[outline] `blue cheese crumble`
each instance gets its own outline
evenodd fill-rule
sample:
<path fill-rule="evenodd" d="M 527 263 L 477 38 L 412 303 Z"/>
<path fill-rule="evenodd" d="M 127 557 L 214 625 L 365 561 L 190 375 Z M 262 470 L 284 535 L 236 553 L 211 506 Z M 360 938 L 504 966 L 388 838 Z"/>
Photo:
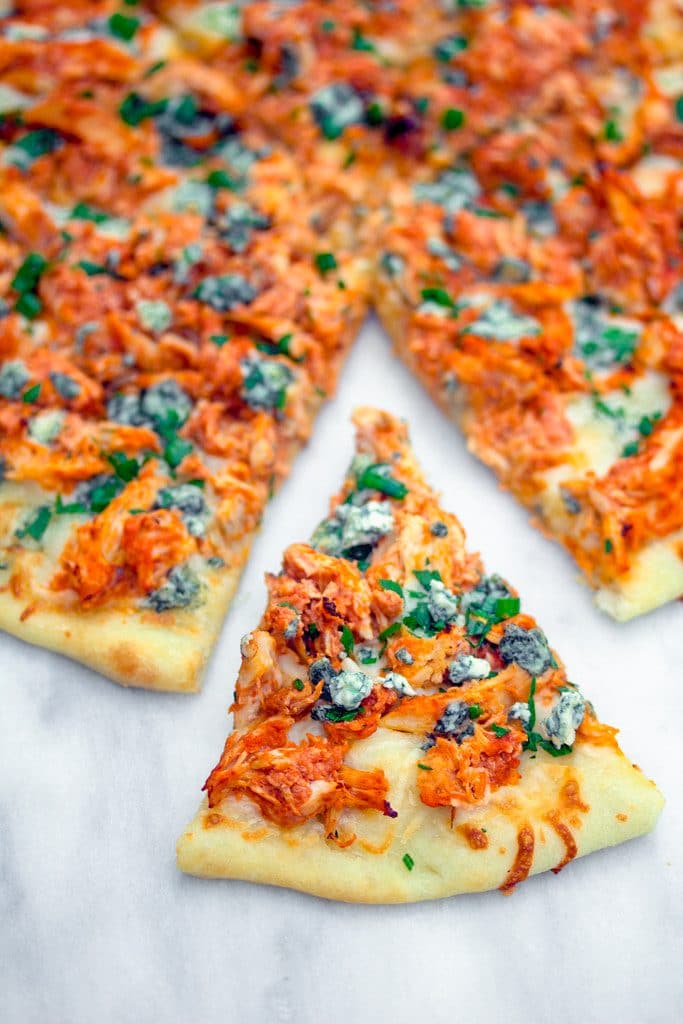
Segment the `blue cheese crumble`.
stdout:
<path fill-rule="evenodd" d="M 164 583 L 145 598 L 142 605 L 152 608 L 157 613 L 176 608 L 184 608 L 196 604 L 201 592 L 201 584 L 196 574 L 187 565 L 180 565 L 170 570 Z"/>
<path fill-rule="evenodd" d="M 328 555 L 339 556 L 345 551 L 362 545 L 375 546 L 381 538 L 391 532 L 394 526 L 394 518 L 392 508 L 389 502 L 372 500 L 361 506 L 342 504 L 335 509 L 334 515 L 320 524 L 316 529 L 311 540 L 311 546 Z"/>
<path fill-rule="evenodd" d="M 541 328 L 540 323 L 535 318 L 517 313 L 507 300 L 500 299 L 495 301 L 479 315 L 477 319 L 466 327 L 462 334 L 472 333 L 493 341 L 516 341 L 522 338 L 539 335 Z"/>
<path fill-rule="evenodd" d="M 270 410 L 283 408 L 286 401 L 286 390 L 293 380 L 294 376 L 290 368 L 280 362 L 255 355 L 251 355 L 244 358 L 240 364 L 243 379 L 242 394 L 243 399 L 253 408 Z"/>
<path fill-rule="evenodd" d="M 49 373 L 49 378 L 57 394 L 66 401 L 77 398 L 81 392 L 81 385 L 76 379 L 67 374 L 58 371 L 54 371 Z"/>
<path fill-rule="evenodd" d="M 202 280 L 193 293 L 193 297 L 208 305 L 217 312 L 226 312 L 237 306 L 250 304 L 259 292 L 243 275 L 233 273 L 224 275 L 208 276 Z"/>
<path fill-rule="evenodd" d="M 430 183 L 419 183 L 414 186 L 413 193 L 417 200 L 431 202 L 441 206 L 448 213 L 456 213 L 470 204 L 480 195 L 481 189 L 478 181 L 471 171 L 459 168 L 450 168 L 445 171 L 434 181 Z"/>
<path fill-rule="evenodd" d="M 459 597 L 446 588 L 445 584 L 439 580 L 431 580 L 429 584 L 429 590 L 427 598 L 427 604 L 430 615 L 435 622 L 451 622 L 459 615 Z"/>
<path fill-rule="evenodd" d="M 559 699 L 548 716 L 544 719 L 542 726 L 553 745 L 558 749 L 564 745 L 571 746 L 575 740 L 577 728 L 581 725 L 585 714 L 585 701 L 578 690 L 567 690 L 562 692 Z"/>
<path fill-rule="evenodd" d="M 46 410 L 31 418 L 28 425 L 28 432 L 31 439 L 42 445 L 48 446 L 58 437 L 63 427 L 65 415 L 63 411 L 59 410 Z"/>
<path fill-rule="evenodd" d="M 328 139 L 333 140 L 339 137 L 347 126 L 361 122 L 364 117 L 364 106 L 361 98 L 354 88 L 348 83 L 332 83 L 320 89 L 312 96 L 309 105 L 314 118 L 323 135 Z"/>
<path fill-rule="evenodd" d="M 520 701 L 511 705 L 507 713 L 507 717 L 508 721 L 519 720 L 527 732 L 530 727 L 531 713 L 528 704 Z"/>
<path fill-rule="evenodd" d="M 30 379 L 30 376 L 25 364 L 21 359 L 6 361 L 0 370 L 0 396 L 11 400 L 19 398 L 23 389 Z"/>
<path fill-rule="evenodd" d="M 338 673 L 330 677 L 326 684 L 333 704 L 346 710 L 355 710 L 370 693 L 373 685 L 372 679 L 361 670 L 349 659 L 345 659 L 343 665 L 353 665 L 354 667 L 344 668 Z"/>
<path fill-rule="evenodd" d="M 415 691 L 407 680 L 402 674 L 391 671 L 387 673 L 379 681 L 384 688 L 392 690 L 400 696 L 415 696 Z"/>
<path fill-rule="evenodd" d="M 474 723 L 471 718 L 469 705 L 465 701 L 456 700 L 447 704 L 442 714 L 436 723 L 432 733 L 428 736 L 427 741 L 423 748 L 428 749 L 433 746 L 436 738 L 443 737 L 455 740 L 458 746 L 467 738 L 474 734 Z"/>
<path fill-rule="evenodd" d="M 168 329 L 172 321 L 172 312 L 168 304 L 162 300 L 143 300 L 136 302 L 136 313 L 139 321 L 144 328 L 155 333 L 160 333 Z"/>
<path fill-rule="evenodd" d="M 203 494 L 200 488 L 192 484 L 179 484 L 175 486 L 163 488 L 159 491 L 155 507 L 160 508 L 174 508 L 178 510 L 188 531 L 192 536 L 199 537 L 204 536 L 210 514 Z"/>
<path fill-rule="evenodd" d="M 499 644 L 499 653 L 506 663 L 514 662 L 533 676 L 540 676 L 551 667 L 552 658 L 547 641 L 543 633 L 537 627 L 527 630 L 514 623 L 506 623 L 504 634 Z"/>
<path fill-rule="evenodd" d="M 468 654 L 459 654 L 453 662 L 449 665 L 448 672 L 448 680 L 451 686 L 461 686 L 465 681 L 475 679 L 483 679 L 487 678 L 491 671 L 491 666 L 487 659 L 483 658 L 479 658 Z"/>

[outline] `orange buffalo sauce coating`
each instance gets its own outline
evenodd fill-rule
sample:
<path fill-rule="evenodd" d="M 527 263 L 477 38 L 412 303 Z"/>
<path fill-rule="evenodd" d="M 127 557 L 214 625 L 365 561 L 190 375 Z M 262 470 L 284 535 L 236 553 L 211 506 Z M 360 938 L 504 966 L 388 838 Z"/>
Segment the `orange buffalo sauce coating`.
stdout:
<path fill-rule="evenodd" d="M 495 807 L 517 819 L 513 788 L 523 781 L 527 745 L 538 760 L 550 754 L 542 723 L 567 686 L 566 674 L 554 655 L 538 678 L 500 653 L 508 626 L 523 634 L 539 630 L 535 618 L 521 611 L 514 596 L 504 599 L 509 614 L 494 619 L 478 637 L 468 634 L 467 615 L 427 632 L 411 625 L 405 608 L 433 572 L 459 595 L 488 585 L 477 558 L 466 554 L 462 526 L 441 509 L 412 458 L 403 425 L 386 414 L 361 409 L 357 414 L 359 454 L 341 490 L 331 503 L 330 515 L 356 506 L 358 465 L 390 465 L 394 498 L 377 491 L 363 498 L 389 505 L 394 527 L 360 558 L 323 553 L 309 544 L 294 544 L 285 551 L 281 573 L 268 577 L 269 602 L 259 628 L 242 639 L 243 658 L 233 705 L 236 727 L 206 784 L 211 809 L 227 798 L 250 799 L 266 819 L 288 828 L 313 819 L 322 823 L 327 838 L 344 847 L 356 841 L 342 812 L 365 808 L 401 822 L 401 809 L 393 808 L 380 754 L 375 766 L 363 755 L 364 771 L 348 765 L 348 754 L 379 732 L 379 751 L 396 737 L 417 800 L 427 807 L 449 809 L 452 823 L 473 850 L 488 847 L 487 832 L 458 820 L 458 813 L 495 803 L 498 790 L 511 789 Z M 566 811 L 571 823 L 588 809 L 568 766 L 549 805 L 557 804 L 556 829 L 570 849 L 571 832 L 560 815 Z M 534 832 L 529 825 L 520 831 L 520 847 L 505 887 L 511 888 L 526 876 L 533 861 Z M 335 677 L 345 672 L 368 684 L 357 705 L 331 703 Z M 613 730 L 598 723 L 587 706 L 575 743 L 616 744 Z M 461 658 L 474 657 L 477 676 L 452 686 L 448 667 Z M 518 715 L 507 716 L 513 704 L 524 708 L 535 706 L 534 743 Z M 447 732 L 453 703 L 466 714 L 458 719 L 460 731 Z M 408 682 L 408 693 L 392 687 L 390 672 Z M 566 749 L 553 764 L 565 765 Z"/>
<path fill-rule="evenodd" d="M 238 797 L 247 796 L 256 803 L 266 818 L 286 827 L 300 824 L 312 817 L 326 815 L 330 824 L 345 807 L 384 809 L 388 786 L 382 771 L 364 772 L 353 769 L 343 763 L 346 746 L 309 735 L 299 744 L 289 743 L 286 736 L 293 719 L 282 717 L 269 719 L 244 735 L 233 734 L 229 737 L 221 760 L 205 784 L 210 806 L 215 806 L 229 793 Z"/>
<path fill-rule="evenodd" d="M 474 737 L 459 744 L 438 737 L 434 746 L 428 749 L 420 761 L 430 770 L 420 772 L 418 780 L 419 791 L 422 802 L 431 807 L 448 806 L 464 806 L 483 802 L 492 790 L 518 781 L 522 738 L 517 730 L 513 730 L 505 737 L 493 737 L 482 729 L 476 729 Z"/>

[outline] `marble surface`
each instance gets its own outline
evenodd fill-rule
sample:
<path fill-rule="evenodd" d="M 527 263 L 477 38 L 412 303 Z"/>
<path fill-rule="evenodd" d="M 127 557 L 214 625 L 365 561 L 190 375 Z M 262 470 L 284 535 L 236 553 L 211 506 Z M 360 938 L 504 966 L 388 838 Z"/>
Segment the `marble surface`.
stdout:
<path fill-rule="evenodd" d="M 467 453 L 462 440 L 395 360 L 377 326 L 368 324 L 347 366 L 338 396 L 321 416 L 313 441 L 270 510 L 199 696 L 157 695 L 123 689 L 72 663 L 4 636 L 0 638 L 0 1016 L 4 1024 L 224 1024 L 309 1024 L 347 1022 L 498 1022 L 674 1022 L 683 1014 L 681 855 L 683 831 L 680 731 L 683 714 L 683 609 L 679 603 L 623 627 L 596 612 L 571 560 L 529 526 L 526 516 Z M 174 840 L 196 808 L 201 784 L 223 745 L 241 635 L 258 621 L 264 602 L 263 572 L 277 568 L 283 546 L 308 535 L 340 480 L 351 451 L 350 410 L 360 403 L 376 403 L 408 417 L 417 454 L 487 562 L 521 588 L 526 609 L 538 616 L 569 669 L 604 718 L 621 726 L 622 746 L 663 789 L 669 801 L 655 834 L 571 864 L 561 875 L 533 878 L 509 897 L 494 893 L 405 907 L 353 907 L 244 883 L 208 882 L 182 876 L 174 866 Z"/>

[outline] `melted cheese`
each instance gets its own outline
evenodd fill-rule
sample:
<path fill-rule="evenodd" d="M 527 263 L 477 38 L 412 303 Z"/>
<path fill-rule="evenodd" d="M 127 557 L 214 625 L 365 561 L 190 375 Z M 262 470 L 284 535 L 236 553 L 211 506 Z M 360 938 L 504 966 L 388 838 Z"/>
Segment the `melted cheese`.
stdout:
<path fill-rule="evenodd" d="M 632 386 L 629 394 L 619 391 L 611 392 L 601 397 L 604 404 L 615 411 L 623 409 L 623 416 L 602 414 L 593 397 L 586 395 L 570 400 L 565 413 L 574 428 L 575 463 L 581 469 L 594 472 L 598 476 L 603 476 L 622 455 L 624 447 L 638 436 L 638 424 L 642 417 L 666 413 L 671 403 L 668 379 L 665 375 L 654 371 L 646 371 Z"/>
<path fill-rule="evenodd" d="M 624 621 L 654 609 L 663 603 L 683 596 L 683 559 L 679 553 L 683 548 L 683 530 L 665 539 L 653 542 L 635 555 L 629 573 L 610 586 L 601 588 L 596 595 L 596 603 L 604 611 L 619 621 Z"/>

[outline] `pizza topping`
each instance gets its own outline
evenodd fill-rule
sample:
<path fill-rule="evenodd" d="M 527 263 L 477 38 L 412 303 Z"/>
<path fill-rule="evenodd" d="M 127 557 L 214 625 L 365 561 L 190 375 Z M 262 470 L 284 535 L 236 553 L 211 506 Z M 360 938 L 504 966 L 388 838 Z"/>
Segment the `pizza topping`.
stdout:
<path fill-rule="evenodd" d="M 343 132 L 346 127 L 361 122 L 364 117 L 364 107 L 362 99 L 350 84 L 342 82 L 337 82 L 326 86 L 317 91 L 310 99 L 310 108 L 316 122 L 325 138 L 331 140 L 337 139 Z"/>
<path fill-rule="evenodd" d="M 343 504 L 337 506 L 332 517 L 322 521 L 315 531 L 311 540 L 312 547 L 329 555 L 366 558 L 371 552 L 373 547 L 394 529 L 394 516 L 390 503 L 371 500 L 360 506 Z"/>
<path fill-rule="evenodd" d="M 382 686 L 397 693 L 400 696 L 415 696 L 415 691 L 409 683 L 407 679 L 402 674 L 394 672 L 388 672 L 379 680 Z"/>
<path fill-rule="evenodd" d="M 196 604 L 201 592 L 201 584 L 195 572 L 187 565 L 175 567 L 171 569 L 165 581 L 155 590 L 148 594 L 142 604 L 159 613 L 176 608 L 186 608 Z"/>
<path fill-rule="evenodd" d="M 259 230 L 264 230 L 270 227 L 270 219 L 246 203 L 235 203 L 222 213 L 214 218 L 216 227 L 221 238 L 225 240 L 231 249 L 237 253 L 242 253 L 247 249 L 254 231 Z"/>
<path fill-rule="evenodd" d="M 258 289 L 242 275 L 233 273 L 204 278 L 192 294 L 201 302 L 205 303 L 217 312 L 226 312 L 240 305 L 249 305 L 255 298 L 258 293 Z"/>
<path fill-rule="evenodd" d="M 58 149 L 63 144 L 59 133 L 49 128 L 41 128 L 30 131 L 12 143 L 4 152 L 2 156 L 3 162 L 17 167 L 26 172 L 37 159 Z"/>
<path fill-rule="evenodd" d="M 192 400 L 172 377 L 154 384 L 142 392 L 124 392 L 115 394 L 107 404 L 107 415 L 109 419 L 131 426 L 148 426 L 158 430 L 170 425 L 179 426 L 185 422 L 192 408 Z"/>
<path fill-rule="evenodd" d="M 287 389 L 294 379 L 293 371 L 282 362 L 262 358 L 254 354 L 243 359 L 240 365 L 243 379 L 242 393 L 245 400 L 253 409 L 260 409 L 281 410 L 286 405 Z"/>
<path fill-rule="evenodd" d="M 436 722 L 433 731 L 429 734 L 426 742 L 422 748 L 426 750 L 433 746 L 439 736 L 455 740 L 460 745 L 466 738 L 474 735 L 474 723 L 470 714 L 470 706 L 463 701 L 457 700 L 449 703 L 445 708 L 443 713 Z"/>
<path fill-rule="evenodd" d="M 517 313 L 509 302 L 505 300 L 495 300 L 478 318 L 464 329 L 463 333 L 471 333 L 490 340 L 499 341 L 516 341 L 522 338 L 537 335 L 541 330 L 541 325 L 535 318 Z"/>
<path fill-rule="evenodd" d="M 440 579 L 430 579 L 428 585 L 427 608 L 434 624 L 441 622 L 447 623 L 452 621 L 458 616 L 459 608 L 459 598 L 446 588 L 445 584 Z"/>
<path fill-rule="evenodd" d="M 0 370 L 0 396 L 12 400 L 20 398 L 22 391 L 30 379 L 29 373 L 25 364 L 22 360 L 17 359 L 4 362 Z"/>
<path fill-rule="evenodd" d="M 184 523 L 189 533 L 193 536 L 200 537 L 204 535 L 210 514 L 209 510 L 201 490 L 195 481 L 164 488 L 159 491 L 155 507 L 162 508 L 175 508 L 180 512 Z"/>
<path fill-rule="evenodd" d="M 583 299 L 572 304 L 571 311 L 575 325 L 575 341 L 577 352 L 591 369 L 607 369 L 630 362 L 637 346 L 642 326 L 636 321 L 627 321 L 603 315 L 594 302 Z"/>
<path fill-rule="evenodd" d="M 519 721 L 527 732 L 531 724 L 531 711 L 528 702 L 518 701 L 511 705 L 507 713 L 508 720 L 513 721 Z"/>
<path fill-rule="evenodd" d="M 372 679 L 359 669 L 351 659 L 345 659 L 343 670 L 330 676 L 327 682 L 327 691 L 333 704 L 348 710 L 356 709 L 372 689 Z"/>
<path fill-rule="evenodd" d="M 537 628 L 526 629 L 514 623 L 510 622 L 505 625 L 503 636 L 498 646 L 499 654 L 506 663 L 515 663 L 528 672 L 531 676 L 540 676 L 550 668 L 552 663 L 552 658 L 545 635 Z"/>
<path fill-rule="evenodd" d="M 478 198 L 482 190 L 472 171 L 464 168 L 454 167 L 446 170 L 433 183 L 419 183 L 414 186 L 413 190 L 416 200 L 435 203 L 442 207 L 448 214 L 454 214 L 465 208 Z"/>
<path fill-rule="evenodd" d="M 160 333 L 168 329 L 172 322 L 173 316 L 171 309 L 165 301 L 161 300 L 139 300 L 136 304 L 136 312 L 142 326 L 147 329 L 155 333 Z"/>
<path fill-rule="evenodd" d="M 49 373 L 49 378 L 57 394 L 66 401 L 69 401 L 78 398 L 81 393 L 81 384 L 73 377 L 65 373 L 57 371 L 53 371 Z"/>
<path fill-rule="evenodd" d="M 558 749 L 564 746 L 572 746 L 576 736 L 576 731 L 583 721 L 585 713 L 585 702 L 581 694 L 577 690 L 571 689 L 561 693 L 557 702 L 548 716 L 544 719 L 542 726 L 553 745 Z"/>
<path fill-rule="evenodd" d="M 50 445 L 59 435 L 63 427 L 65 415 L 61 410 L 46 410 L 29 419 L 28 430 L 31 439 L 42 445 Z"/>
<path fill-rule="evenodd" d="M 405 260 L 399 254 L 386 251 L 380 256 L 380 265 L 382 270 L 391 278 L 397 278 L 401 276 L 405 267 Z"/>
<path fill-rule="evenodd" d="M 487 659 L 483 658 L 478 658 L 472 655 L 460 653 L 456 658 L 448 667 L 448 682 L 453 686 L 461 686 L 465 681 L 475 679 L 484 679 L 488 677 L 491 671 L 491 666 Z"/>

